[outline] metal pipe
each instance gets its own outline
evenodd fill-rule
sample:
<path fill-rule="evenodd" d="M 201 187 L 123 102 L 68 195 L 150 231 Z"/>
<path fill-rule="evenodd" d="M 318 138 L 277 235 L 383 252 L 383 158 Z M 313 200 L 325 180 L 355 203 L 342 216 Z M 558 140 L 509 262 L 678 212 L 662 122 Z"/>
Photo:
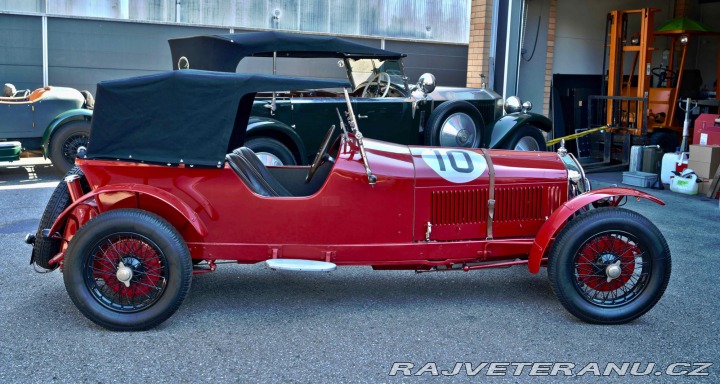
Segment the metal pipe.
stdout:
<path fill-rule="evenodd" d="M 494 268 L 508 267 L 517 265 L 521 265 L 528 264 L 528 260 L 515 260 L 517 261 L 504 262 L 488 264 L 471 266 L 463 266 L 462 270 L 467 272 L 471 270 L 483 269 Z M 546 263 L 548 259 L 546 258 L 542 258 L 540 263 Z"/>

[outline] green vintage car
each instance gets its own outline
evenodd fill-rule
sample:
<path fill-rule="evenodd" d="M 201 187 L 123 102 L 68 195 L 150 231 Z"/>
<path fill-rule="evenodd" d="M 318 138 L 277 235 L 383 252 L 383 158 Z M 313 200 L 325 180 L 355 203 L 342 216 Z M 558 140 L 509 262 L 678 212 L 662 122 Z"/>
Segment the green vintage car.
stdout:
<path fill-rule="evenodd" d="M 404 54 L 367 46 L 333 36 L 318 36 L 269 31 L 187 37 L 169 40 L 175 70 L 192 69 L 215 71 L 236 72 L 241 60 L 254 57 L 272 58 L 273 73 L 278 61 L 308 59 L 310 67 L 328 63 L 332 58 L 332 68 L 327 68 L 325 77 L 336 78 L 338 73 L 350 82 L 357 121 L 366 137 L 403 144 L 475 148 L 479 147 L 527 150 L 546 150 L 545 139 L 542 131 L 549 132 L 552 123 L 547 117 L 530 112 L 530 102 L 523 103 L 516 96 L 504 100 L 491 89 L 436 87 L 434 75 L 424 73 L 416 84 L 409 84 L 403 66 Z M 338 120 L 337 110 L 344 102 L 341 90 L 301 91 L 290 90 L 257 96 L 244 142 L 268 165 L 309 164 L 317 150 L 329 125 Z"/>
<path fill-rule="evenodd" d="M 93 98 L 89 92 L 64 87 L 48 86 L 34 90 L 16 90 L 12 84 L 5 84 L 0 102 L 0 161 L 17 161 L 22 150 L 42 150 L 45 157 L 50 159 L 59 173 L 64 174 L 73 167 L 77 151 L 80 146 L 87 146 L 90 129 L 90 120 L 92 113 Z"/>

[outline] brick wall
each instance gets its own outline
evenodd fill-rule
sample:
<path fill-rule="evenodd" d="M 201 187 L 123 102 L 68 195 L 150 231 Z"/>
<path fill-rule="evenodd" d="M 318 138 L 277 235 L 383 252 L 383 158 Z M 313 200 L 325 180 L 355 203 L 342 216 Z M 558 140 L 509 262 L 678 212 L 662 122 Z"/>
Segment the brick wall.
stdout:
<path fill-rule="evenodd" d="M 479 87 L 481 83 L 480 73 L 489 76 L 489 61 L 492 54 L 490 45 L 491 41 L 493 6 L 493 0 L 472 0 L 471 7 L 470 35 L 468 48 L 467 87 Z M 534 110 L 549 117 L 550 111 L 552 71 L 553 66 L 556 22 L 557 0 L 550 0 L 550 5 L 546 59 L 544 79 L 542 110 Z"/>
<path fill-rule="evenodd" d="M 549 116 L 550 114 L 551 87 L 552 85 L 552 72 L 554 56 L 556 22 L 557 0 L 550 0 L 548 35 L 546 60 L 546 64 L 542 111 L 542 115 Z"/>
<path fill-rule="evenodd" d="M 489 59 L 491 55 L 490 49 L 490 45 L 492 26 L 493 0 L 472 0 L 471 5 L 470 34 L 468 50 L 467 83 L 467 87 L 479 87 L 481 83 L 480 73 L 486 75 L 486 83 L 489 75 Z"/>

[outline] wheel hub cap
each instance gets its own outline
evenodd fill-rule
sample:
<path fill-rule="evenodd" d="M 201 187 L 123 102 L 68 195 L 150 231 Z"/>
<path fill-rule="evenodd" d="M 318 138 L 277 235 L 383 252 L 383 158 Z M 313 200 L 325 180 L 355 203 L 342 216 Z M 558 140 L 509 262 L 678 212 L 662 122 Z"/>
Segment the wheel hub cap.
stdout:
<path fill-rule="evenodd" d="M 130 281 L 131 281 L 133 277 L 133 273 L 132 269 L 128 267 L 121 261 L 122 262 L 119 262 L 118 268 L 116 274 L 117 279 L 121 282 L 127 287 L 130 287 Z"/>
<path fill-rule="evenodd" d="M 620 260 L 619 260 L 614 263 L 607 266 L 605 271 L 607 278 L 607 282 L 609 282 L 617 278 L 621 275 L 622 269 L 620 264 L 621 264 Z"/>
<path fill-rule="evenodd" d="M 441 127 L 440 136 L 440 146 L 453 146 L 470 147 L 474 145 L 476 128 L 475 124 L 471 117 L 463 113 L 455 113 L 447 118 Z"/>

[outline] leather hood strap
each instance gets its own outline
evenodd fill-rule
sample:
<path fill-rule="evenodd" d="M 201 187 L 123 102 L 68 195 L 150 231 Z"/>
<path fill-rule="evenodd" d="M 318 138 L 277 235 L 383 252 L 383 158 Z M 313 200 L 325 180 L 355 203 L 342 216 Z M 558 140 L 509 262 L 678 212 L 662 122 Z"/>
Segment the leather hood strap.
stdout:
<path fill-rule="evenodd" d="M 486 160 L 488 166 L 489 178 L 489 196 L 487 204 L 488 204 L 487 232 L 487 240 L 493 239 L 492 226 L 494 216 L 495 200 L 495 173 L 494 168 L 491 157 L 488 152 L 486 148 L 480 148 Z"/>

